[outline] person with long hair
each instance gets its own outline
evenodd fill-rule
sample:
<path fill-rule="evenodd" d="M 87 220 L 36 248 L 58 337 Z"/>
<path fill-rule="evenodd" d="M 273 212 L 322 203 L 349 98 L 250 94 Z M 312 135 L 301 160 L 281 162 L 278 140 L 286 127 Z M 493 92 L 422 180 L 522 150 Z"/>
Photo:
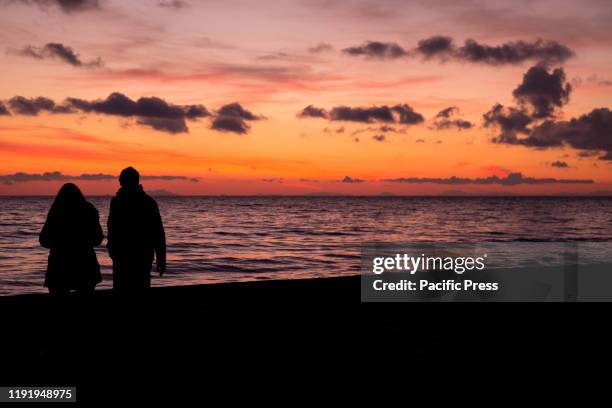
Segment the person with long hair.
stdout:
<path fill-rule="evenodd" d="M 42 246 L 50 249 L 44 285 L 52 295 L 66 295 L 73 289 L 80 293 L 91 293 L 102 279 L 99 266 L 94 247 L 100 245 L 104 237 L 100 223 L 98 211 L 91 203 L 87 201 L 78 187 L 72 183 L 66 183 L 60 189 L 50 209 L 38 240 Z"/>

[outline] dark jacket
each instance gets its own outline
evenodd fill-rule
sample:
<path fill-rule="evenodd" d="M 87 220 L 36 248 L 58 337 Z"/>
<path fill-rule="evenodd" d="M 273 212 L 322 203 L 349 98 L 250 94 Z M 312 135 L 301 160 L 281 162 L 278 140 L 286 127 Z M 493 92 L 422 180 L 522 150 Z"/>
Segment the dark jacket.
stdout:
<path fill-rule="evenodd" d="M 102 280 L 98 261 L 93 247 L 101 244 L 104 236 L 100 225 L 98 212 L 91 203 L 87 202 L 76 208 L 51 209 L 39 237 L 39 241 L 42 246 L 50 249 L 44 285 L 49 288 L 66 289 L 83 289 L 92 288 Z"/>
<path fill-rule="evenodd" d="M 108 225 L 107 247 L 110 255 L 113 260 L 113 285 L 115 289 L 126 288 L 136 289 L 150 286 L 150 274 L 153 260 L 155 255 L 158 265 L 165 264 L 166 256 L 166 245 L 164 228 L 156 201 L 143 191 L 142 186 L 135 188 L 127 189 L 122 187 L 111 201 Z"/>

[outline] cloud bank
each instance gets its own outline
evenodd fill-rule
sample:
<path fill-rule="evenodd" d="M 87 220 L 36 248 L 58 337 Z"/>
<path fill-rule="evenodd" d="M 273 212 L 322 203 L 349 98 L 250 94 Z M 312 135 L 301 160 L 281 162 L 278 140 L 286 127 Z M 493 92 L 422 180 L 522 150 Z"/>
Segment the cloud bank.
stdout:
<path fill-rule="evenodd" d="M 420 40 L 414 48 L 409 50 L 394 42 L 368 41 L 358 46 L 349 47 L 342 50 L 344 54 L 357 57 L 362 56 L 373 59 L 390 60 L 411 57 L 420 57 L 427 61 L 433 59 L 443 62 L 452 61 L 491 65 L 514 65 L 529 61 L 550 64 L 562 63 L 574 56 L 574 52 L 568 47 L 555 41 L 547 41 L 540 39 L 533 41 L 513 41 L 497 45 L 491 45 L 480 43 L 472 39 L 467 39 L 462 46 L 457 46 L 452 38 L 447 36 L 437 35 Z"/>
<path fill-rule="evenodd" d="M 120 93 L 114 92 L 105 99 L 91 100 L 91 101 L 75 98 L 67 98 L 66 103 L 69 107 L 82 112 L 128 117 L 136 117 L 139 124 L 152 127 L 153 129 L 170 133 L 183 133 L 188 131 L 185 119 L 193 120 L 211 115 L 203 105 L 179 105 L 171 104 L 158 97 L 144 97 L 134 100 Z"/>
<path fill-rule="evenodd" d="M 333 107 L 330 111 L 309 105 L 297 114 L 298 117 L 305 118 L 311 117 L 318 118 L 324 118 L 333 121 L 344 121 L 366 123 L 380 122 L 385 123 L 391 123 L 407 125 L 413 125 L 421 123 L 425 120 L 423 116 L 407 104 L 400 104 L 392 106 L 382 105 L 383 106 L 360 107 L 339 106 Z"/>
<path fill-rule="evenodd" d="M 212 121 L 211 129 L 226 132 L 247 133 L 250 128 L 247 122 L 263 119 L 265 117 L 256 115 L 245 109 L 238 103 L 224 105 L 214 113 L 209 112 L 205 106 L 200 104 L 180 105 L 170 103 L 160 97 L 142 97 L 134 100 L 119 92 L 114 92 L 104 99 L 88 100 L 70 97 L 60 104 L 46 97 L 28 98 L 21 96 L 15 96 L 7 101 L 10 111 L 0 102 L 0 115 L 11 113 L 21 115 L 35 116 L 42 113 L 56 113 L 71 114 L 77 113 L 98 114 L 130 118 L 134 118 L 137 124 L 150 127 L 156 130 L 172 134 L 189 132 L 187 121 L 192 121 L 210 117 Z M 7 113 L 2 113 L 3 106 Z"/>
<path fill-rule="evenodd" d="M 524 177 L 521 173 L 518 172 L 509 174 L 505 177 L 492 176 L 484 178 L 465 178 L 453 176 L 448 178 L 422 178 L 414 177 L 385 179 L 380 181 L 397 183 L 418 184 L 423 184 L 427 183 L 449 185 L 461 185 L 465 184 L 482 185 L 499 185 L 510 186 L 527 184 L 531 185 L 546 184 L 592 184 L 594 180 L 584 179 L 566 179 L 542 178 Z"/>
<path fill-rule="evenodd" d="M 598 158 L 602 160 L 612 160 L 612 111 L 607 108 L 597 108 L 588 113 L 566 121 L 559 121 L 547 120 L 533 127 L 522 130 L 524 137 L 520 137 L 517 131 L 503 133 L 493 139 L 494 143 L 518 145 L 534 148 L 546 148 L 568 146 L 580 150 L 585 150 L 591 152 L 599 151 L 604 153 Z"/>
<path fill-rule="evenodd" d="M 359 46 L 350 47 L 343 49 L 342 52 L 348 55 L 355 56 L 362 56 L 379 59 L 396 59 L 408 56 L 408 52 L 396 43 L 392 42 L 367 41 Z"/>
<path fill-rule="evenodd" d="M 542 65 L 535 65 L 525 73 L 522 83 L 512 92 L 519 105 L 515 107 L 505 107 L 499 103 L 483 115 L 484 127 L 496 128 L 501 132 L 492 139 L 493 143 L 524 146 L 537 149 L 543 149 L 568 146 L 581 151 L 586 151 L 589 156 L 599 155 L 600 160 L 612 160 L 612 111 L 608 108 L 596 108 L 590 112 L 569 120 L 557 120 L 557 110 L 568 103 L 572 89 L 566 78 L 564 70 L 560 68 L 552 70 Z"/>
<path fill-rule="evenodd" d="M 99 173 L 84 173 L 80 175 L 66 175 L 58 171 L 51 171 L 53 172 L 34 173 L 17 172 L 13 174 L 4 175 L 0 175 L 0 182 L 6 185 L 11 185 L 15 183 L 38 181 L 59 181 L 63 182 L 74 181 L 105 181 L 118 180 L 118 176 L 114 175 Z M 180 180 L 192 182 L 199 182 L 199 179 L 185 176 L 165 175 L 143 175 L 139 178 L 143 180 L 163 180 L 165 181 Z"/>

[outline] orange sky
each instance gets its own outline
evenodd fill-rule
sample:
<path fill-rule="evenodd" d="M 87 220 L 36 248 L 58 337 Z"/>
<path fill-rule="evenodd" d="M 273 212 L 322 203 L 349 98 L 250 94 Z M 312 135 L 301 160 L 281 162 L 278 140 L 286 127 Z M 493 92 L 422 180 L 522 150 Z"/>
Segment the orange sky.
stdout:
<path fill-rule="evenodd" d="M 568 103 L 555 108 L 555 120 L 567 120 L 610 105 L 612 87 L 611 28 L 605 23 L 612 10 L 605 2 L 557 2 L 551 3 L 478 1 L 463 5 L 452 2 L 287 1 L 258 3 L 235 1 L 188 2 L 179 7 L 161 6 L 155 1 L 116 2 L 108 0 L 91 3 L 86 9 L 65 10 L 51 2 L 46 6 L 0 2 L 0 37 L 7 52 L 0 53 L 0 100 L 12 112 L 0 116 L 0 174 L 59 172 L 75 176 L 85 173 L 115 174 L 130 164 L 144 175 L 183 176 L 200 180 L 142 180 L 146 189 L 164 189 L 180 194 L 309 194 L 319 192 L 354 194 L 436 194 L 451 190 L 528 194 L 583 193 L 612 189 L 611 161 L 579 156 L 580 150 L 568 146 L 544 149 L 491 143 L 500 130 L 483 127 L 482 115 L 496 103 L 517 107 L 512 93 L 535 60 L 496 65 L 415 57 L 387 58 L 351 56 L 341 50 L 371 41 L 394 42 L 411 51 L 421 39 L 436 35 L 449 35 L 460 46 L 467 37 L 492 46 L 514 41 L 554 40 L 570 48 L 576 55 L 553 67 L 561 66 L 573 88 Z M 155 96 L 173 105 L 203 104 L 214 116 L 185 121 L 188 132 L 171 133 L 143 125 L 140 117 L 88 112 L 21 114 L 12 109 L 8 100 L 15 96 L 51 98 L 59 104 L 68 96 L 89 101 L 105 98 L 116 91 L 132 99 Z M 296 117 L 307 104 L 330 110 L 336 106 L 366 107 L 407 104 L 426 119 L 422 123 L 409 125 Z M 518 171 L 528 178 L 591 179 L 593 184 L 450 185 L 382 182 L 394 178 L 504 177 Z M 263 119 L 244 122 L 251 128 L 244 134 L 211 129 L 211 124 L 222 106 L 234 102 Z M 62 181 L 19 181 L 0 184 L 0 195 L 55 194 Z M 472 129 L 433 129 L 435 114 L 453 105 L 459 109 L 455 117 L 473 123 Z M 47 43 L 59 43 L 72 48 L 84 64 L 74 65 L 43 50 Z M 112 194 L 118 188 L 115 181 L 76 181 L 87 194 Z M 384 132 L 385 141 L 374 140 L 383 124 L 395 127 L 395 132 Z M 29 45 L 39 52 L 38 58 L 22 52 Z M 320 44 L 329 44 L 317 53 L 309 49 Z M 341 182 L 347 176 L 364 182 Z M 568 167 L 553 167 L 553 162 L 564 162 Z M 104 65 L 92 65 L 98 57 Z"/>

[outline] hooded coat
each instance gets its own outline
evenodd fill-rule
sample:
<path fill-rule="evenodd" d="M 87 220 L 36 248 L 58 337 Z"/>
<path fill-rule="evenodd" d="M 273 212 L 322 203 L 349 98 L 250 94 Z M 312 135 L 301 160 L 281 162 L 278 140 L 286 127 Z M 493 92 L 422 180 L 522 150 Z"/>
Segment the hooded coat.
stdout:
<path fill-rule="evenodd" d="M 111 201 L 108 225 L 107 247 L 113 262 L 113 285 L 114 289 L 138 290 L 150 287 L 152 263 L 155 255 L 159 264 L 165 264 L 166 252 L 165 234 L 159 210 L 156 201 L 145 193 L 141 185 L 134 188 L 128 188 L 122 187 Z"/>

